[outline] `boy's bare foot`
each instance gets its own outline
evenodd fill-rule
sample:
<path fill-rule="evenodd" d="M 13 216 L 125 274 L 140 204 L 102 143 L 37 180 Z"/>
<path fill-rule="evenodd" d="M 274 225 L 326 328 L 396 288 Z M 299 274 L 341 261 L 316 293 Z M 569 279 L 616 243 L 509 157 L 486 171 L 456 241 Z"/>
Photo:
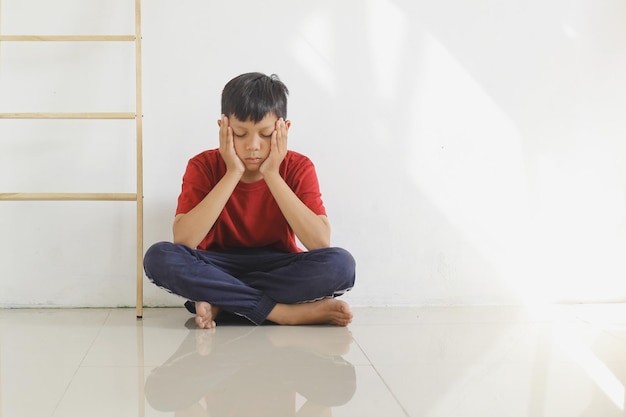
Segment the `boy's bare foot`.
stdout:
<path fill-rule="evenodd" d="M 315 324 L 330 324 L 340 326 L 346 326 L 352 321 L 353 315 L 348 304 L 343 301 L 332 298 L 329 298 L 314 302 L 297 304 L 277 304 L 267 317 L 267 319 L 279 324 L 290 325 Z"/>
<path fill-rule="evenodd" d="M 215 328 L 216 324 L 215 319 L 220 312 L 220 308 L 216 306 L 213 306 L 207 302 L 199 301 L 195 302 L 196 314 L 195 320 L 198 327 L 202 329 L 208 329 Z"/>

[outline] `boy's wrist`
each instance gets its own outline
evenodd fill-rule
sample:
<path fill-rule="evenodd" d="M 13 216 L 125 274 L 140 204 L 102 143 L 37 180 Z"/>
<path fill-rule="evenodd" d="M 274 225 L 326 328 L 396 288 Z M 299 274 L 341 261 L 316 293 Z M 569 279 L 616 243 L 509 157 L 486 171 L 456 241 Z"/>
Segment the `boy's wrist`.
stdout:
<path fill-rule="evenodd" d="M 226 174 L 225 172 L 224 178 L 229 179 L 229 178 L 238 182 L 244 174 L 245 170 L 229 169 L 227 169 Z"/>
<path fill-rule="evenodd" d="M 267 173 L 263 178 L 266 184 L 270 190 L 273 194 L 276 192 L 280 192 L 280 190 L 284 190 L 285 188 L 289 188 L 287 184 L 281 175 L 277 172 Z"/>
<path fill-rule="evenodd" d="M 268 171 L 270 172 L 266 172 L 262 173 L 263 177 L 266 182 L 276 180 L 281 180 L 282 182 L 282 178 L 280 175 L 279 171 Z"/>

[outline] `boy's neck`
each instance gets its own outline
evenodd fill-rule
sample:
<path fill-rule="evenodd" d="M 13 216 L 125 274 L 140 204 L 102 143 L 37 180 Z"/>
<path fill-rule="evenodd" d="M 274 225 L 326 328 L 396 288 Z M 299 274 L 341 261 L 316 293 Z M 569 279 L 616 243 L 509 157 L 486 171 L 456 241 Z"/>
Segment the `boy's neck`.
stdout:
<path fill-rule="evenodd" d="M 257 171 L 258 172 L 247 172 L 246 170 L 240 179 L 241 182 L 246 183 L 254 183 L 259 181 L 263 179 L 263 177 L 261 173 Z"/>

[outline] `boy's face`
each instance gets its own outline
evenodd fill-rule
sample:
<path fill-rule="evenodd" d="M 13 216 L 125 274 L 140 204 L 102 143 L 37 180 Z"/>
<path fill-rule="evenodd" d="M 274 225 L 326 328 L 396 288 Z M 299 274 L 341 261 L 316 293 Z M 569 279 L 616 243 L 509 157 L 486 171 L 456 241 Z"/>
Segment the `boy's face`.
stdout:
<path fill-rule="evenodd" d="M 269 155 L 271 150 L 271 138 L 273 133 L 276 129 L 276 123 L 278 119 L 275 115 L 270 113 L 257 123 L 250 120 L 244 121 L 239 120 L 233 114 L 229 118 L 229 124 L 233 130 L 233 138 L 235 151 L 238 157 L 245 163 L 247 173 L 258 173 L 259 168 Z M 287 129 L 291 122 L 286 121 Z"/>

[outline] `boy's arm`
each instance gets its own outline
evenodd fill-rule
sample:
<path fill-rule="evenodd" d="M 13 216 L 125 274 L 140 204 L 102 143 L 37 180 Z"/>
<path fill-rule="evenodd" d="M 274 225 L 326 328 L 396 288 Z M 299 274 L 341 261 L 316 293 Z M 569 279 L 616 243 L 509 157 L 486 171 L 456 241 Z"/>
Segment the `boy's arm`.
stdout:
<path fill-rule="evenodd" d="M 276 129 L 271 136 L 271 150 L 267 160 L 261 165 L 260 170 L 269 189 L 290 226 L 302 244 L 309 250 L 330 247 L 330 224 L 326 216 L 316 214 L 304 204 L 292 190 L 280 175 L 279 168 L 287 152 L 287 126 L 283 120 L 278 119 Z"/>
<path fill-rule="evenodd" d="M 195 249 L 210 231 L 229 198 L 238 182 L 240 177 L 227 173 L 216 185 L 198 205 L 188 212 L 179 214 L 175 217 L 173 228 L 173 243 L 182 244 Z"/>
<path fill-rule="evenodd" d="M 220 130 L 220 152 L 227 166 L 227 172 L 197 206 L 188 212 L 179 214 L 175 218 L 173 226 L 173 243 L 183 244 L 191 248 L 196 248 L 209 232 L 220 214 L 238 183 L 245 170 L 245 166 L 236 154 L 233 142 L 233 132 L 228 123 L 228 119 L 224 115 L 219 122 Z"/>
<path fill-rule="evenodd" d="M 326 216 L 316 214 L 312 211 L 302 202 L 285 182 L 280 175 L 269 175 L 264 178 L 281 211 L 292 229 L 302 244 L 309 250 L 322 248 L 326 248 L 330 246 L 330 223 Z"/>

